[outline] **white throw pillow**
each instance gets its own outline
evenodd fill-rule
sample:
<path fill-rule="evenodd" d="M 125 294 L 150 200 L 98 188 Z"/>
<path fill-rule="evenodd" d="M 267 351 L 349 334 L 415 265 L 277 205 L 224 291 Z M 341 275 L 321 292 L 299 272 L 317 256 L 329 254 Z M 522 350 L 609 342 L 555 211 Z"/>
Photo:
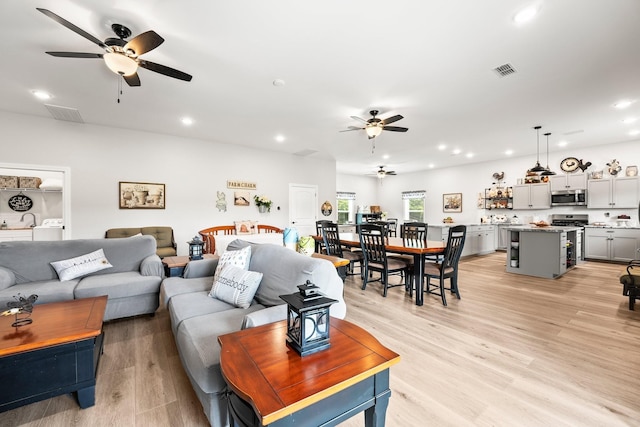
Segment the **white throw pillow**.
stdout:
<path fill-rule="evenodd" d="M 88 274 L 112 267 L 112 266 L 105 256 L 102 248 L 91 253 L 67 260 L 63 260 L 50 263 L 56 271 L 60 280 L 65 281 L 71 280 Z"/>
<path fill-rule="evenodd" d="M 234 222 L 236 230 L 236 235 L 257 234 L 257 222 L 253 221 L 245 220 L 243 221 L 236 221 Z"/>
<path fill-rule="evenodd" d="M 232 265 L 236 267 L 240 268 L 244 270 L 248 270 L 251 254 L 251 246 L 248 246 L 240 250 L 232 251 L 225 251 L 220 258 L 217 265 L 214 275 L 213 283 L 215 284 L 223 268 L 228 265 Z"/>
<path fill-rule="evenodd" d="M 263 274 L 259 272 L 248 271 L 232 265 L 226 265 L 222 270 L 218 278 L 214 283 L 208 296 L 215 298 L 244 309 L 250 306 L 254 296 L 262 279 Z"/>

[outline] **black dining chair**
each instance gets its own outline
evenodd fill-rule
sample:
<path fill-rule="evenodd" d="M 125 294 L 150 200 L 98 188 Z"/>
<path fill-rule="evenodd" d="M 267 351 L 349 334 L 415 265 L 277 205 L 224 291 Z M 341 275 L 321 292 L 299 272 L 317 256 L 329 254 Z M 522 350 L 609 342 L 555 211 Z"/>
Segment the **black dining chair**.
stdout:
<path fill-rule="evenodd" d="M 385 298 L 389 287 L 404 286 L 406 291 L 413 286 L 412 280 L 411 267 L 405 260 L 388 257 L 385 246 L 386 237 L 383 226 L 374 224 L 359 224 L 358 231 L 360 243 L 364 257 L 364 268 L 362 277 L 363 281 L 362 289 L 365 290 L 373 271 L 380 272 L 380 278 L 373 281 L 380 281 L 383 285 L 383 295 Z M 404 283 L 393 285 L 389 284 L 389 276 L 400 273 L 404 278 Z"/>
<path fill-rule="evenodd" d="M 322 234 L 324 246 L 327 255 L 335 256 L 349 260 L 348 271 L 347 275 L 355 275 L 354 270 L 355 264 L 359 262 L 360 274 L 362 277 L 363 271 L 362 265 L 364 257 L 362 251 L 351 251 L 343 248 L 340 242 L 338 224 L 331 222 L 323 225 L 322 230 Z"/>
<path fill-rule="evenodd" d="M 398 218 L 389 218 L 387 219 L 388 227 L 388 236 L 393 237 L 397 237 Z"/>
<path fill-rule="evenodd" d="M 316 222 L 316 235 L 319 236 L 323 236 L 322 231 L 324 225 L 330 224 L 333 222 L 329 220 L 319 220 L 317 221 Z M 316 242 L 316 246 L 315 251 L 319 253 L 326 253 L 326 248 L 325 250 L 324 242 L 318 243 L 320 242 Z"/>
<path fill-rule="evenodd" d="M 427 235 L 428 224 L 420 222 L 410 222 L 402 225 L 401 232 L 401 236 L 404 241 L 426 241 Z M 390 258 L 398 259 L 403 260 L 408 263 L 413 270 L 414 257 L 410 255 L 390 255 Z"/>
<path fill-rule="evenodd" d="M 447 243 L 443 257 L 439 262 L 425 262 L 424 267 L 424 275 L 426 279 L 426 285 L 423 292 L 441 296 L 443 305 L 447 306 L 445 290 L 448 290 L 460 300 L 460 295 L 458 285 L 458 267 L 459 261 L 464 245 L 466 234 L 466 226 L 460 225 L 449 228 Z M 450 286 L 445 289 L 444 282 L 448 278 L 450 282 Z M 430 279 L 437 279 L 439 283 L 431 285 Z"/>
<path fill-rule="evenodd" d="M 389 234 L 389 223 L 386 221 L 378 220 L 376 221 L 370 222 L 370 224 L 378 225 L 382 227 L 383 229 L 383 234 L 386 238 Z"/>

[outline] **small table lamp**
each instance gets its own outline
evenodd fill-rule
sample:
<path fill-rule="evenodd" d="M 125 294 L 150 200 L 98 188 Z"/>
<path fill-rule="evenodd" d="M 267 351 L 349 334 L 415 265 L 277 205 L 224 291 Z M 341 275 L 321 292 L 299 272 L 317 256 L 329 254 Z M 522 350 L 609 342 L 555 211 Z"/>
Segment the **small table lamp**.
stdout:
<path fill-rule="evenodd" d="M 287 345 L 292 348 L 302 356 L 305 356 L 329 348 L 330 328 L 330 305 L 339 301 L 326 297 L 318 291 L 318 287 L 307 280 L 305 284 L 298 286 L 300 292 L 292 294 L 279 296 L 288 304 L 287 321 Z"/>
<path fill-rule="evenodd" d="M 203 253 L 204 241 L 201 240 L 199 236 L 196 235 L 191 241 L 187 242 L 189 245 L 189 260 L 198 260 L 203 259 Z"/>

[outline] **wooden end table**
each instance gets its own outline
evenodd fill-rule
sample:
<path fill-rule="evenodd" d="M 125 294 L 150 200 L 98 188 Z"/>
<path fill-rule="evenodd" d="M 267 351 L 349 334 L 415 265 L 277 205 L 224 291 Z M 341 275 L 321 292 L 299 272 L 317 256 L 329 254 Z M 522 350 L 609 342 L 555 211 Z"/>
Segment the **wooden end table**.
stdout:
<path fill-rule="evenodd" d="M 170 256 L 162 259 L 162 263 L 164 267 L 165 271 L 165 275 L 168 277 L 180 277 L 183 273 L 186 266 L 190 261 L 189 256 Z M 213 254 L 203 254 L 203 259 L 215 259 L 220 257 Z"/>
<path fill-rule="evenodd" d="M 233 404 L 239 402 L 241 408 L 251 405 L 260 426 L 325 425 L 335 425 L 362 411 L 365 411 L 365 426 L 370 427 L 384 427 L 386 410 L 391 392 L 389 388 L 389 368 L 400 361 L 399 355 L 383 346 L 367 331 L 347 321 L 331 318 L 330 349 L 302 357 L 285 344 L 286 330 L 286 320 L 217 337 L 221 345 L 221 367 L 223 376 L 233 393 L 229 400 L 235 420 L 238 410 Z"/>
<path fill-rule="evenodd" d="M 12 328 L 13 316 L 0 316 L 0 398 L 0 412 L 66 393 L 76 392 L 80 408 L 86 408 L 95 405 L 96 372 L 103 345 L 103 318 L 108 296 L 100 296 L 63 302 L 35 305 L 31 316 L 32 324 Z"/>

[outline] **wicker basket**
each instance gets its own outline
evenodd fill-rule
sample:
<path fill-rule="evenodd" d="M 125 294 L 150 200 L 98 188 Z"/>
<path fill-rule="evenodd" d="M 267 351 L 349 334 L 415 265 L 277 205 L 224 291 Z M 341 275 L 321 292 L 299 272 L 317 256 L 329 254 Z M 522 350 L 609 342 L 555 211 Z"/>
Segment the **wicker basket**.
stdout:
<path fill-rule="evenodd" d="M 0 175 L 0 188 L 18 188 L 18 177 L 16 176 L 4 176 Z"/>
<path fill-rule="evenodd" d="M 38 177 L 18 177 L 18 181 L 19 187 L 17 188 L 31 189 L 35 189 L 39 188 L 39 187 L 42 182 L 42 180 Z"/>

